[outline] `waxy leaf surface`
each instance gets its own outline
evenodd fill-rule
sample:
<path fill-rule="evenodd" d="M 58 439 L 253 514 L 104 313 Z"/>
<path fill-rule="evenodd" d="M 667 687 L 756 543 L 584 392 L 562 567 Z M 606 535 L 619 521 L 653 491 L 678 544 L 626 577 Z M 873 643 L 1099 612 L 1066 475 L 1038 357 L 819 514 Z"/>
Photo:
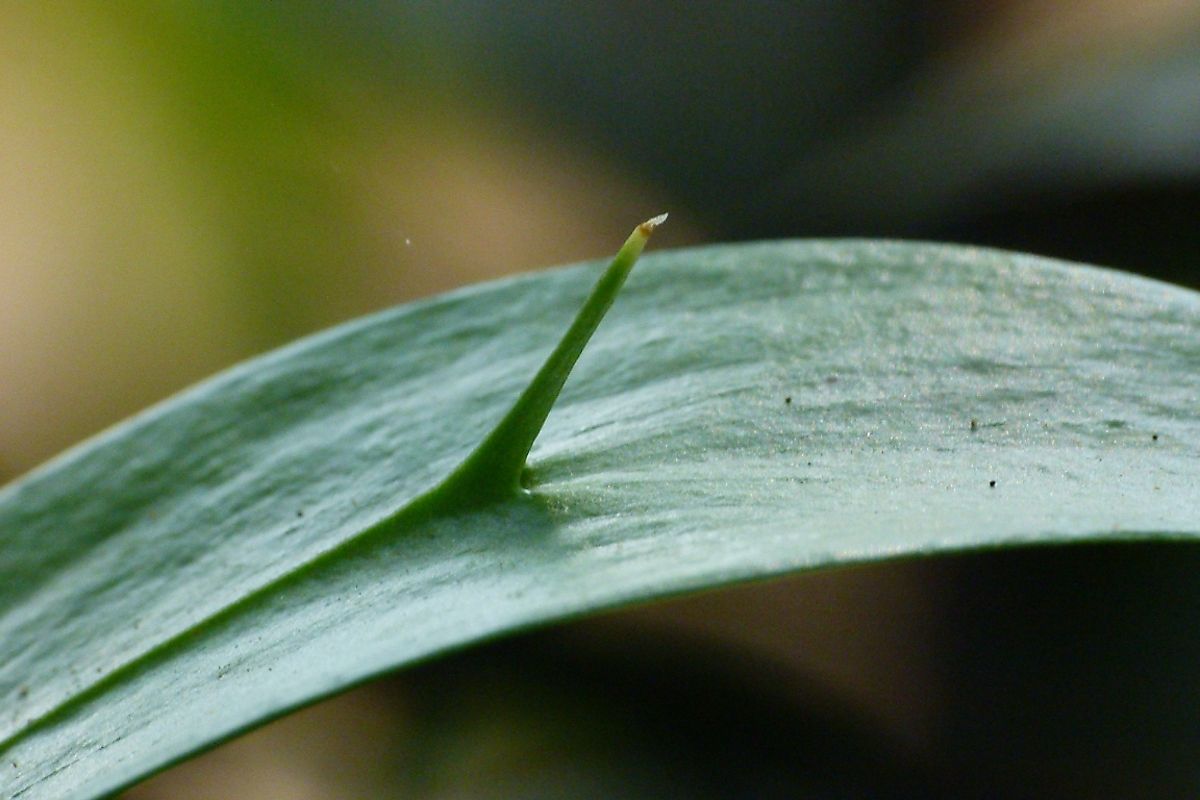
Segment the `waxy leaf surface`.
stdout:
<path fill-rule="evenodd" d="M 1200 538 L 1200 295 L 1112 271 L 993 251 L 930 245 L 850 241 L 762 243 L 645 255 L 580 359 L 529 456 L 528 493 L 479 508 L 406 516 L 404 507 L 447 477 L 500 420 L 566 329 L 602 265 L 593 264 L 477 286 L 350 323 L 237 367 L 99 436 L 0 492 L 0 795 L 33 798 L 97 798 L 260 722 L 405 664 L 499 634 L 637 601 L 811 568 L 956 550 L 1095 539 Z"/>

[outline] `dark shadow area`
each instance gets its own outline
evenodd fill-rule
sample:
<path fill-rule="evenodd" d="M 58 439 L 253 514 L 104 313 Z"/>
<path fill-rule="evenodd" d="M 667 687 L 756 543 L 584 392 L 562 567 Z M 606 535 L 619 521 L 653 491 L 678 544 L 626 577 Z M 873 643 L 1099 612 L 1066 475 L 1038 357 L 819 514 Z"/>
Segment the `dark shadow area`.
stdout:
<path fill-rule="evenodd" d="M 936 725 L 920 754 L 891 741 L 838 692 L 813 676 L 789 674 L 790 666 L 721 642 L 639 628 L 635 609 L 619 637 L 589 635 L 589 621 L 505 640 L 420 666 L 381 686 L 410 720 L 413 739 L 396 776 L 413 797 L 467 796 L 477 798 L 540 797 L 959 797 L 964 798 L 1193 797 L 1200 751 L 1200 643 L 1194 623 L 1200 616 L 1200 544 L 1154 543 L 1055 546 L 967 554 L 849 568 L 824 576 L 801 576 L 739 589 L 742 599 L 759 589 L 790 587 L 801 593 L 814 577 L 832 583 L 849 574 L 887 603 L 898 581 L 920 581 L 943 614 L 935 645 L 936 685 L 927 687 Z M 758 610 L 743 617 L 746 627 L 774 625 Z"/>

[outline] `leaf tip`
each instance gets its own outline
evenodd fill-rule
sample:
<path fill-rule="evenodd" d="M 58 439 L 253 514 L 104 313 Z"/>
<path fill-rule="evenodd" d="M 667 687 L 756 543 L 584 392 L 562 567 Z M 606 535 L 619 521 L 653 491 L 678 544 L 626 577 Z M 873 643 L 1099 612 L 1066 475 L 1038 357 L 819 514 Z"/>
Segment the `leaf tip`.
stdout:
<path fill-rule="evenodd" d="M 468 504 L 475 505 L 512 497 L 515 492 L 529 489 L 523 483 L 529 480 L 525 462 L 530 450 L 577 359 L 611 305 L 653 231 L 667 220 L 668 215 L 664 213 L 647 220 L 637 226 L 598 281 L 569 328 L 537 373 L 506 414 L 472 453 L 429 496 L 460 509 Z"/>
<path fill-rule="evenodd" d="M 656 228 L 667 221 L 669 213 L 662 213 L 643 222 L 637 228 L 637 232 L 643 237 L 648 238 Z"/>

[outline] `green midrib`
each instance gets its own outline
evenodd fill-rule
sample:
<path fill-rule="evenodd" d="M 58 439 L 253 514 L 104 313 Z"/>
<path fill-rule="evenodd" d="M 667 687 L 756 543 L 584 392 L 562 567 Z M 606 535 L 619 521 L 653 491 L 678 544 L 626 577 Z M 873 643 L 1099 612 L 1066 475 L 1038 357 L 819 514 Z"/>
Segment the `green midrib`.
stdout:
<path fill-rule="evenodd" d="M 573 367 L 618 294 L 654 229 L 666 219 L 665 213 L 637 226 L 605 270 L 563 337 L 511 408 L 471 454 L 440 483 L 409 501 L 397 511 L 292 570 L 273 579 L 195 625 L 163 641 L 41 714 L 12 736 L 0 742 L 0 753 L 35 731 L 48 726 L 130 678 L 186 649 L 191 642 L 307 579 L 315 573 L 384 538 L 395 536 L 432 517 L 470 511 L 522 495 L 521 478 L 527 457 Z"/>

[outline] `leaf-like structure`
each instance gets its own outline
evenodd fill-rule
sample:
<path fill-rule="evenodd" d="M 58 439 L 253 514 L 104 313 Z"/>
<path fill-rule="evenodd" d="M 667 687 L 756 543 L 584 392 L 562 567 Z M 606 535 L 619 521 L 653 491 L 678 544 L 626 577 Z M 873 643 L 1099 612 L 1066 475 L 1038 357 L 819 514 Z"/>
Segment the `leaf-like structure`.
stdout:
<path fill-rule="evenodd" d="M 235 368 L 93 439 L 0 493 L 0 795 L 27 798 L 97 798 L 258 723 L 397 667 L 485 638 L 627 603 L 803 569 L 956 550 L 1091 539 L 1200 538 L 1200 295 L 1115 272 L 1007 253 L 943 246 L 853 241 L 765 243 L 678 251 L 645 257 L 576 367 L 530 453 L 525 492 L 490 504 L 441 504 L 432 515 L 405 512 L 452 473 L 500 421 L 567 328 L 601 265 L 585 265 L 471 288 L 353 322 Z"/>

